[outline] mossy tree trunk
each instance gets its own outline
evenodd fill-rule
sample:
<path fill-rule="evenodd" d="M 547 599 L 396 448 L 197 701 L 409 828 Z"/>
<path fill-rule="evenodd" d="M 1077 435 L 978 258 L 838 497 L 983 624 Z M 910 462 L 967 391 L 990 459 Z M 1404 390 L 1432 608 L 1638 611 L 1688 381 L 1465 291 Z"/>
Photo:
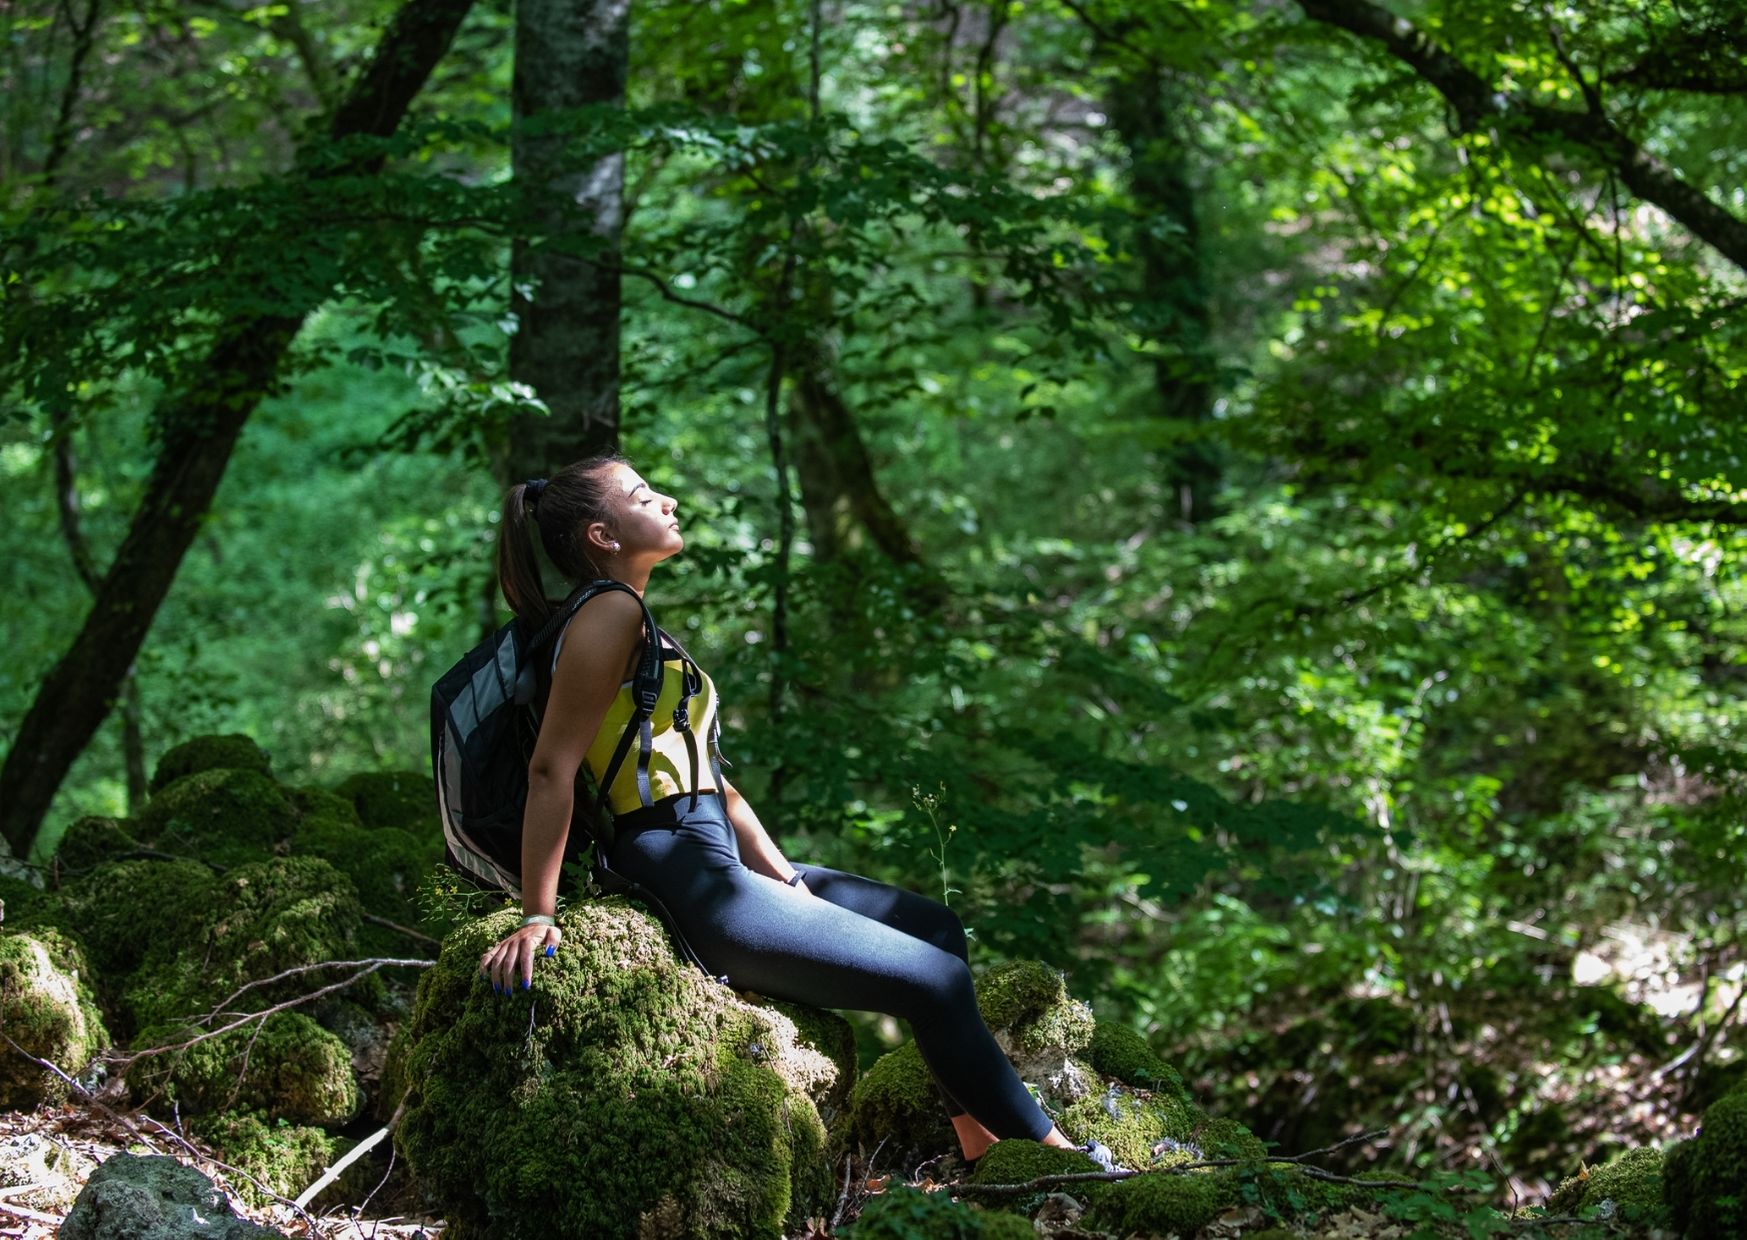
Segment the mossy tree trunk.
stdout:
<path fill-rule="evenodd" d="M 219 326 L 204 363 L 193 368 L 200 385 L 165 395 L 152 414 L 161 447 L 138 510 L 97 591 L 93 606 L 71 646 L 42 682 L 15 735 L 0 775 L 0 834 L 15 852 L 27 851 L 67 771 L 116 703 L 118 691 L 205 517 L 243 427 L 263 399 L 278 387 L 286 353 L 316 299 L 289 314 L 238 314 Z M 394 132 L 471 7 L 471 0 L 408 0 L 384 33 L 373 57 L 333 115 L 325 136 L 335 142 L 355 136 L 386 137 Z M 381 168 L 379 155 L 333 162 L 309 177 L 370 174 Z"/>

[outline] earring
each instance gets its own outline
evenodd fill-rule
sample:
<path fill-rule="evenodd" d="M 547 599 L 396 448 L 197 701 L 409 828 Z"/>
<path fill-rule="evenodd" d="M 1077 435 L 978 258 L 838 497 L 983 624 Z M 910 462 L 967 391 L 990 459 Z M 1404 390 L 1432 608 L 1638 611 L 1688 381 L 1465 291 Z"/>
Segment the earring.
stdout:
<path fill-rule="evenodd" d="M 612 552 L 617 553 L 620 549 L 620 544 L 615 541 L 611 546 Z"/>

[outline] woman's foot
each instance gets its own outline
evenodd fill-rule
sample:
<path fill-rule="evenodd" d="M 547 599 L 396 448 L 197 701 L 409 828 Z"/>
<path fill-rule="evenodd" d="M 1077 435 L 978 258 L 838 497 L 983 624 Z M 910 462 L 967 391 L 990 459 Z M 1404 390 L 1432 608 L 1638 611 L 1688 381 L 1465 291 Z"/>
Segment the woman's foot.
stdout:
<path fill-rule="evenodd" d="M 997 1139 L 993 1133 L 967 1114 L 952 1117 L 952 1123 L 961 1146 L 963 1160 L 967 1168 L 973 1167 L 976 1162 Z"/>

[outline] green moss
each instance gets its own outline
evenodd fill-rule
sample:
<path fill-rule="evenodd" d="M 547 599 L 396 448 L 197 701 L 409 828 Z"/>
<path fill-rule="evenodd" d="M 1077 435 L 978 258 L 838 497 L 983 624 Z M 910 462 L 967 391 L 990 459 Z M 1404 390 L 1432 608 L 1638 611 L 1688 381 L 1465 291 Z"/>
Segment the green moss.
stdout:
<path fill-rule="evenodd" d="M 772 1236 L 831 1206 L 833 1172 L 823 1156 L 824 1131 L 810 1097 L 785 1081 L 772 1065 L 793 1052 L 767 1014 L 676 960 L 662 926 L 623 899 L 577 902 L 561 916 L 565 943 L 555 958 L 538 960 L 532 990 L 495 996 L 477 970 L 480 956 L 518 921 L 512 909 L 461 926 L 446 939 L 438 966 L 422 975 L 403 1060 L 408 1102 L 396 1140 L 410 1168 L 460 1235 L 502 1237 L 677 1235 L 705 1237 Z"/>
<path fill-rule="evenodd" d="M 215 877 L 201 869 L 196 884 L 186 863 L 141 862 L 100 867 L 92 878 L 105 895 L 105 944 L 113 927 L 123 929 L 130 914 L 141 928 L 150 925 L 155 933 L 129 949 L 138 953 L 115 1004 L 131 1029 L 185 1020 L 206 1011 L 241 987 L 298 966 L 356 959 L 355 933 L 361 917 L 351 882 L 320 859 L 290 857 L 241 866 Z M 132 873 L 163 888 L 172 874 L 187 887 L 175 888 L 179 911 L 173 915 L 153 905 L 149 892 L 115 892 L 113 887 Z M 311 990 L 309 975 L 250 989 L 247 1001 L 263 1005 Z"/>
<path fill-rule="evenodd" d="M 9 933 L 0 936 L 0 1028 L 27 1053 L 52 1063 L 72 1076 L 84 1070 L 96 1052 L 109 1043 L 108 1034 L 92 997 L 85 954 L 76 940 L 45 926 L 29 934 Z M 29 1107 L 43 1100 L 62 1101 L 69 1093 L 65 1081 L 8 1048 L 0 1058 L 0 1107 Z"/>
<path fill-rule="evenodd" d="M 28 924 L 31 912 L 46 901 L 52 901 L 53 897 L 26 880 L 8 875 L 0 875 L 0 914 L 4 914 L 2 924 L 13 926 Z"/>
<path fill-rule="evenodd" d="M 1083 1229 L 1105 1229 L 1123 1234 L 1192 1236 L 1238 1200 L 1235 1177 L 1222 1171 L 1196 1171 L 1179 1173 L 1161 1172 L 1141 1175 L 1114 1183 L 1091 1204 L 1080 1222 Z"/>
<path fill-rule="evenodd" d="M 88 815 L 72 823 L 63 834 L 56 848 L 55 857 L 64 880 L 90 871 L 97 866 L 118 856 L 138 849 L 140 845 L 118 819 Z"/>
<path fill-rule="evenodd" d="M 1666 1151 L 1663 1168 L 1664 1200 L 1671 1210 L 1674 1226 L 1684 1236 L 1695 1238 L 1747 1234 L 1747 1133 L 1747 1088 L 1738 1088 L 1711 1104 L 1704 1112 L 1698 1135 L 1691 1140 L 1677 1143 Z"/>
<path fill-rule="evenodd" d="M 953 1129 L 931 1074 L 914 1043 L 909 1041 L 878 1059 L 855 1084 L 850 1096 L 849 1137 L 868 1153 L 880 1146 L 886 1165 L 909 1165 L 918 1159 L 940 1154 L 956 1147 Z"/>
<path fill-rule="evenodd" d="M 195 1135 L 214 1147 L 222 1161 L 245 1172 L 272 1193 L 294 1198 L 323 1174 L 338 1156 L 342 1142 L 317 1128 L 297 1125 L 252 1113 L 236 1112 L 197 1118 L 190 1126 Z M 230 1177 L 228 1182 L 237 1195 L 254 1207 L 273 1205 L 272 1200 L 245 1177 Z"/>
<path fill-rule="evenodd" d="M 138 1104 L 162 1095 L 187 1113 L 218 1113 L 235 1109 L 260 1110 L 291 1123 L 332 1126 L 346 1122 L 358 1110 L 359 1096 L 348 1049 L 336 1036 L 300 1013 L 282 1011 L 256 1026 L 250 1025 L 196 1043 L 190 1047 L 136 1060 L 127 1071 L 128 1086 Z M 148 1027 L 135 1040 L 134 1051 L 185 1042 L 198 1031 L 186 1025 L 170 1024 Z"/>
<path fill-rule="evenodd" d="M 843 1234 L 853 1240 L 984 1240 L 1035 1240 L 1036 1232 L 1028 1221 L 1008 1213 L 991 1211 L 953 1200 L 947 1192 L 927 1192 L 907 1186 L 897 1186 L 871 1199 Z"/>
<path fill-rule="evenodd" d="M 1143 1036 L 1128 1026 L 1109 1020 L 1097 1022 L 1086 1056 L 1096 1072 L 1129 1085 L 1169 1092 L 1186 1098 L 1187 1094 L 1179 1073 L 1153 1052 Z"/>
<path fill-rule="evenodd" d="M 828 1058 L 837 1070 L 835 1082 L 821 1100 L 840 1110 L 846 1105 L 857 1078 L 858 1060 L 854 1028 L 840 1015 L 826 1010 L 783 1001 L 770 1001 L 770 1006 L 784 1015 L 794 1024 L 798 1041 Z"/>
<path fill-rule="evenodd" d="M 438 825 L 432 777 L 418 772 L 392 771 L 359 773 L 347 778 L 336 787 L 335 793 L 353 805 L 362 824 L 368 829 L 389 828 L 405 830 L 419 836 L 432 832 Z"/>
<path fill-rule="evenodd" d="M 1101 1094 L 1084 1097 L 1066 1106 L 1058 1118 L 1060 1128 L 1078 1140 L 1096 1139 L 1108 1147 L 1119 1164 L 1135 1169 L 1196 1159 L 1199 1150 L 1182 1150 L 1155 1163 L 1152 1150 L 1163 1142 L 1173 1149 L 1190 1140 L 1197 1124 L 1204 1120 L 1202 1114 L 1186 1101 L 1171 1095 L 1138 1093 L 1117 1086 Z"/>
<path fill-rule="evenodd" d="M 979 978 L 976 986 L 980 1010 L 989 1029 L 1009 1032 L 1014 1049 L 1029 1052 L 1059 1052 L 1063 1057 L 1079 1053 L 1089 1045 L 1096 1025 L 1089 1006 L 1068 996 L 1063 974 L 1037 961 L 1015 961 L 992 967 Z"/>
<path fill-rule="evenodd" d="M 1265 1143 L 1240 1122 L 1222 1117 L 1206 1117 L 1198 1124 L 1191 1137 L 1206 1159 L 1250 1159 L 1264 1157 L 1268 1151 Z"/>
<path fill-rule="evenodd" d="M 1027 1183 L 1044 1176 L 1101 1170 L 1092 1159 L 1080 1151 L 1049 1146 L 1029 1140 L 1015 1138 L 994 1142 L 979 1160 L 969 1182 L 980 1185 L 1017 1184 Z"/>
<path fill-rule="evenodd" d="M 121 978 L 137 969 L 150 952 L 159 952 L 192 936 L 213 903 L 217 880 L 210 868 L 192 861 L 138 860 L 106 863 L 65 886 L 58 910 L 43 910 L 39 916 L 63 918 L 76 927 L 90 949 L 93 964 L 102 976 Z"/>
<path fill-rule="evenodd" d="M 276 782 L 258 770 L 217 768 L 184 775 L 157 791 L 140 816 L 137 837 L 158 850 L 228 866 L 255 861 L 274 854 L 293 835 L 297 818 L 292 802 Z"/>
<path fill-rule="evenodd" d="M 188 775 L 215 769 L 249 770 L 265 775 L 270 773 L 270 760 L 251 737 L 241 734 L 226 734 L 197 737 L 173 747 L 161 757 L 149 785 L 153 793 Z"/>
<path fill-rule="evenodd" d="M 299 829 L 293 847 L 295 852 L 322 858 L 354 881 L 363 909 L 402 926 L 416 926 L 421 914 L 416 895 L 421 884 L 443 859 L 441 841 L 422 841 L 405 831 L 393 828 L 368 829 L 323 818 L 305 822 Z M 360 941 L 370 955 L 402 954 L 408 941 L 389 928 L 368 924 L 360 930 Z"/>

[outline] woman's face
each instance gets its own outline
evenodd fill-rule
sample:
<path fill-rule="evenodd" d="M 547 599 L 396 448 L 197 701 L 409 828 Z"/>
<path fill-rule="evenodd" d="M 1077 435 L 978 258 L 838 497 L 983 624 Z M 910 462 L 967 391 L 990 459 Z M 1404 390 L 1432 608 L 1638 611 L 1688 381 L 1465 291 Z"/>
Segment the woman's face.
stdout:
<path fill-rule="evenodd" d="M 616 540 L 620 549 L 609 557 L 623 562 L 641 558 L 653 564 L 678 553 L 685 546 L 676 516 L 677 500 L 654 490 L 638 472 L 629 465 L 616 463 L 611 466 L 609 486 L 616 494 L 614 500 L 618 513 L 615 529 L 603 533 L 609 545 Z"/>

